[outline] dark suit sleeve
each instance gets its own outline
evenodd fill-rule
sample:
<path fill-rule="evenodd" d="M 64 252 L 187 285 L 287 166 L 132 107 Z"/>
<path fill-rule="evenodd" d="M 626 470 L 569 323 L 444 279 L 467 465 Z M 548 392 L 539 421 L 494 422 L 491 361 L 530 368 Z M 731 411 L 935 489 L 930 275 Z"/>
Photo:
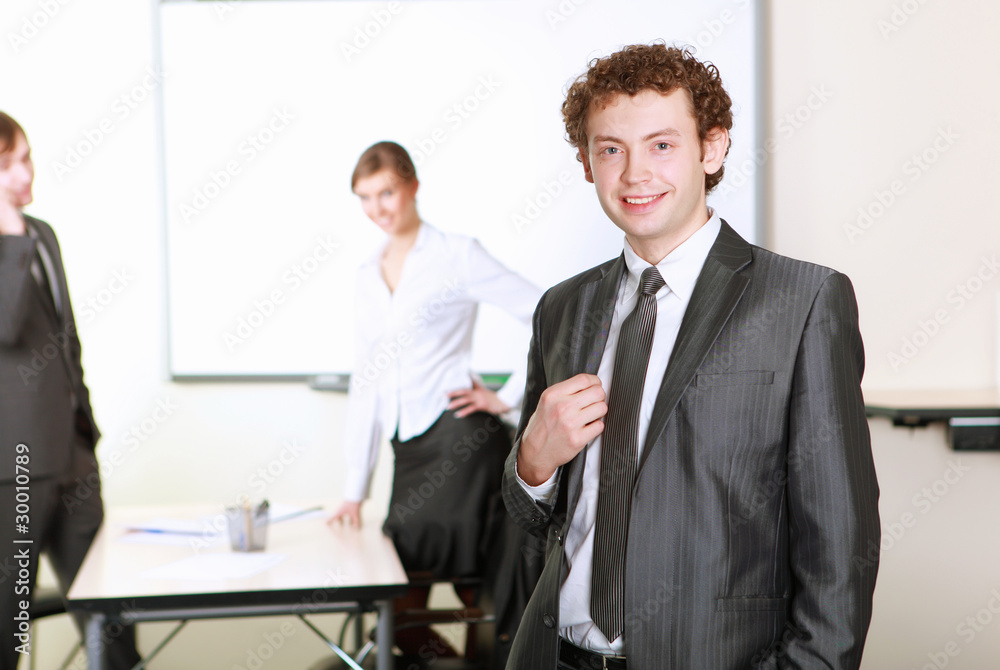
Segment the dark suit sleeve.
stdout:
<path fill-rule="evenodd" d="M 878 490 L 860 384 L 865 362 L 853 289 L 846 275 L 834 274 L 828 277 L 818 292 L 804 328 L 795 364 L 789 422 L 788 501 L 790 536 L 790 562 L 794 582 L 788 628 L 774 660 L 778 668 L 858 668 L 870 620 L 880 537 Z"/>
<path fill-rule="evenodd" d="M 30 275 L 31 260 L 35 252 L 36 241 L 27 235 L 1 235 L 0 240 L 0 345 L 11 346 L 19 342 L 23 325 L 26 317 L 29 293 L 31 289 L 30 284 L 33 280 Z"/>
<path fill-rule="evenodd" d="M 520 484 L 516 472 L 516 462 L 522 436 L 526 426 L 537 406 L 541 394 L 547 387 L 544 365 L 543 346 L 543 337 L 541 326 L 543 307 L 546 301 L 544 295 L 535 311 L 533 319 L 533 331 L 528 358 L 526 384 L 522 407 L 521 417 L 514 445 L 507 458 L 502 486 L 503 496 L 508 511 L 517 524 L 528 532 L 544 538 L 552 512 L 552 505 L 536 503 Z"/>

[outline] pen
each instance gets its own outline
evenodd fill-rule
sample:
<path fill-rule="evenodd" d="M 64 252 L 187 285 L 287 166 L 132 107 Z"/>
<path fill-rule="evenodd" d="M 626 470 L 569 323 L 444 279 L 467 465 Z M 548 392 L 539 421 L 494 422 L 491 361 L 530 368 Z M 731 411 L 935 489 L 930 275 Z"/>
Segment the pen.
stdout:
<path fill-rule="evenodd" d="M 274 523 L 287 520 L 313 512 L 324 509 L 322 505 L 318 505 L 309 508 L 289 513 L 279 517 L 272 518 L 270 522 Z"/>

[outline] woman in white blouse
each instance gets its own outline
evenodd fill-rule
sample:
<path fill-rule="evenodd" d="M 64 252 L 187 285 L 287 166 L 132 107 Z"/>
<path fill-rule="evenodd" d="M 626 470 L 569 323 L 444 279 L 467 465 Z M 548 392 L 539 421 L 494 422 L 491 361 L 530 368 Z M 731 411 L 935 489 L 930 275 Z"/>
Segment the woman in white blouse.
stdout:
<path fill-rule="evenodd" d="M 356 358 L 352 375 L 344 447 L 347 469 L 343 503 L 330 520 L 360 525 L 360 506 L 367 496 L 381 437 L 391 439 L 395 457 L 393 490 L 383 530 L 393 540 L 405 569 L 438 577 L 485 576 L 488 582 L 515 580 L 509 575 L 487 575 L 486 557 L 505 553 L 503 547 L 489 546 L 500 534 L 511 540 L 510 529 L 499 530 L 506 516 L 499 493 L 503 464 L 511 446 L 508 431 L 498 416 L 519 405 L 525 382 L 523 365 L 496 394 L 484 386 L 470 373 L 471 343 L 479 302 L 495 304 L 528 325 L 541 292 L 536 286 L 502 266 L 473 238 L 441 231 L 420 220 L 415 202 L 419 184 L 412 161 L 401 145 L 382 141 L 363 152 L 352 176 L 352 187 L 368 217 L 388 235 L 383 247 L 358 269 L 356 317 Z M 509 571 L 516 560 L 503 562 Z"/>

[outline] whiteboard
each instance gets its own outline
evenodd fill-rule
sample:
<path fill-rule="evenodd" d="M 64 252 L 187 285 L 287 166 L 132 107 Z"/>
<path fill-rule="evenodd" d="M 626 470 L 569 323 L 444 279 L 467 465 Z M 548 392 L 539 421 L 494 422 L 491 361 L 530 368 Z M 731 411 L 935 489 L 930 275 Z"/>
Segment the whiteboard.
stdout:
<path fill-rule="evenodd" d="M 355 269 L 377 247 L 383 234 L 365 217 L 350 189 L 350 176 L 360 152 L 376 141 L 391 139 L 411 150 L 421 182 L 417 205 L 422 218 L 440 229 L 474 235 L 499 260 L 543 288 L 620 254 L 623 236 L 605 216 L 565 136 L 559 109 L 567 86 L 594 59 L 628 44 L 656 40 L 692 45 L 700 59 L 714 61 L 734 102 L 735 119 L 726 180 L 709 202 L 751 242 L 758 225 L 759 170 L 752 169 L 758 119 L 758 6 L 748 0 L 718 0 L 695 3 L 684 0 L 499 0 L 379 2 L 357 1 L 215 1 L 160 3 L 157 21 L 163 85 L 159 101 L 167 253 L 170 367 L 174 377 L 301 376 L 350 371 L 354 349 L 352 320 Z M 483 307 L 474 342 L 474 368 L 486 372 L 510 370 L 526 347 L 527 332 L 501 311 Z"/>

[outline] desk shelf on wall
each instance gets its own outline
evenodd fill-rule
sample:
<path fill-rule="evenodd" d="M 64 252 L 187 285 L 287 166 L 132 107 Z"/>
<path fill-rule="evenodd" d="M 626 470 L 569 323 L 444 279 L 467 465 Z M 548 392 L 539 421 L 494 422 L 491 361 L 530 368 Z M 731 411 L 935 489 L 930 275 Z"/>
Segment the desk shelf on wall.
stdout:
<path fill-rule="evenodd" d="M 1000 392 L 996 389 L 981 390 L 893 390 L 865 391 L 866 416 L 889 418 L 896 427 L 925 427 L 934 422 L 944 422 L 948 425 L 949 443 L 955 450 L 1000 451 Z"/>

